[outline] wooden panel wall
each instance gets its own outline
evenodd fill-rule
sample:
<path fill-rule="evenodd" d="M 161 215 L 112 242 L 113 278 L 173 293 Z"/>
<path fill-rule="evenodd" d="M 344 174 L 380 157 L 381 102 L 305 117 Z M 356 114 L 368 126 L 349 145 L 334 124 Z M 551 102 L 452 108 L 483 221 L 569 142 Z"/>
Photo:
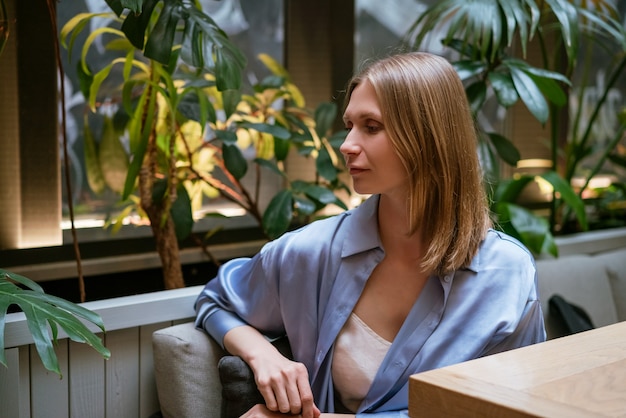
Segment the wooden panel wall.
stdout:
<path fill-rule="evenodd" d="M 8 368 L 0 367 L 0 418 L 111 418 L 130 417 L 147 418 L 160 410 L 154 377 L 151 334 L 156 330 L 192 319 L 164 322 L 108 332 L 103 336 L 105 344 L 111 351 L 111 359 L 106 361 L 95 351 L 88 346 L 65 339 L 60 341 L 56 350 L 61 368 L 62 378 L 44 368 L 33 344 L 6 349 Z"/>
<path fill-rule="evenodd" d="M 188 288 L 164 291 L 87 303 L 81 305 L 101 315 L 107 331 L 100 335 L 105 345 L 111 352 L 111 359 L 105 360 L 94 350 L 87 345 L 71 341 L 60 331 L 56 350 L 63 378 L 43 368 L 22 313 L 8 314 L 7 319 L 5 341 L 8 367 L 0 366 L 0 418 L 147 418 L 160 410 L 158 401 L 153 367 L 152 334 L 156 330 L 180 323 L 191 321 L 194 315 L 193 304 L 202 286 L 193 286 Z"/>

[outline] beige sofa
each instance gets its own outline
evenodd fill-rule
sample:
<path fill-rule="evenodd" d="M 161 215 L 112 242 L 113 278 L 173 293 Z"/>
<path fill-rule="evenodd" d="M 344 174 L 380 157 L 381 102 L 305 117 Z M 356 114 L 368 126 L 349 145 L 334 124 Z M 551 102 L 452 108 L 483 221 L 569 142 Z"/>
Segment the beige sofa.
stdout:
<path fill-rule="evenodd" d="M 220 418 L 222 411 L 222 388 L 217 371 L 217 362 L 225 354 L 220 347 L 204 333 L 194 328 L 193 323 L 185 323 L 156 331 L 153 336 L 155 374 L 160 405 L 163 417 L 208 418 Z M 589 315 L 594 325 L 599 327 L 626 320 L 626 247 L 594 255 L 585 255 L 563 256 L 556 259 L 543 259 L 537 261 L 539 285 L 549 338 L 554 337 L 553 322 L 550 317 L 548 301 L 552 295 L 558 294 L 568 301 L 584 309 Z"/>

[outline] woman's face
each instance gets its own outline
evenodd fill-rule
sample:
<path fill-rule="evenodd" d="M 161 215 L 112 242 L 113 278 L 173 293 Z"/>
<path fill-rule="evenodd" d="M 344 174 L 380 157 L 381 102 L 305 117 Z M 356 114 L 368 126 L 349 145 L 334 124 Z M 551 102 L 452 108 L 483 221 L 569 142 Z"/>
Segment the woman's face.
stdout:
<path fill-rule="evenodd" d="M 348 133 L 344 142 L 340 148 L 353 181 L 354 190 L 361 194 L 388 194 L 401 193 L 406 194 L 407 180 L 407 175 L 389 139 L 383 123 L 382 114 L 374 89 L 369 81 L 365 81 L 356 86 L 352 93 L 343 118 Z"/>

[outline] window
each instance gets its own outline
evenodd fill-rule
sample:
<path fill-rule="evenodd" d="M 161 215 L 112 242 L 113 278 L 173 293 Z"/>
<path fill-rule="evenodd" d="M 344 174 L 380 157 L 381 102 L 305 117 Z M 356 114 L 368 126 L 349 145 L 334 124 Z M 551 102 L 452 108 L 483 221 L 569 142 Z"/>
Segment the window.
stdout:
<path fill-rule="evenodd" d="M 0 147 L 3 165 L 0 186 L 4 200 L 0 205 L 3 215 L 0 225 L 0 249 L 44 247 L 70 243 L 67 197 L 68 192 L 62 164 L 58 163 L 64 156 L 56 138 L 58 129 L 56 83 L 57 76 L 51 38 L 46 33 L 52 31 L 45 1 L 31 2 L 8 0 L 8 12 L 13 25 L 9 42 L 0 60 L 0 75 L 3 81 L 0 90 L 0 134 L 4 139 Z M 61 49 L 62 62 L 66 74 L 65 89 L 69 167 L 76 224 L 79 228 L 79 242 L 112 238 L 110 231 L 101 229 L 106 215 L 115 211 L 119 196 L 110 190 L 100 194 L 94 193 L 89 187 L 84 160 L 84 139 L 87 125 L 99 141 L 103 127 L 102 118 L 89 117 L 84 97 L 81 93 L 76 73 L 76 63 L 85 35 L 75 43 L 71 64 L 68 60 L 67 50 Z M 266 76 L 266 70 L 256 57 L 259 52 L 266 52 L 279 62 L 283 62 L 284 24 L 283 0 L 271 0 L 260 2 L 252 0 L 201 0 L 203 8 L 247 55 L 248 63 L 245 78 L 249 85 Z M 81 12 L 111 12 L 105 2 L 98 0 L 77 0 L 57 3 L 58 30 L 72 17 Z M 106 51 L 103 44 L 97 42 L 92 49 L 90 60 L 96 68 L 99 60 L 109 62 L 114 53 Z M 152 235 L 148 228 L 131 228 L 118 234 L 117 238 Z M 107 81 L 111 90 L 110 104 L 115 103 L 116 87 L 114 76 Z M 113 24 L 111 19 L 102 18 L 93 21 L 93 27 Z M 127 146 L 127 140 L 122 140 L 122 145 Z"/>
<path fill-rule="evenodd" d="M 85 135 L 90 134 L 97 142 L 101 142 L 109 125 L 103 124 L 103 115 L 112 114 L 119 106 L 120 93 L 117 83 L 121 80 L 112 74 L 107 80 L 105 89 L 110 89 L 110 96 L 105 99 L 98 111 L 98 117 L 89 114 L 76 73 L 76 62 L 86 35 L 76 42 L 73 53 L 73 63 L 68 62 L 68 53 L 64 50 L 62 55 L 67 76 L 66 85 L 66 112 L 68 124 L 69 157 L 72 169 L 70 174 L 77 227 L 98 228 L 87 234 L 83 233 L 83 239 L 104 239 L 112 234 L 99 229 L 104 225 L 105 218 L 119 211 L 119 195 L 108 186 L 102 193 L 95 193 L 89 184 L 85 159 Z M 267 75 L 267 70 L 257 58 L 258 53 L 265 52 L 282 63 L 283 25 L 282 0 L 258 2 L 247 0 L 204 0 L 200 2 L 203 8 L 244 52 L 248 59 L 244 83 L 251 86 Z M 94 13 L 111 12 L 103 1 L 84 0 L 76 2 L 64 2 L 59 4 L 59 29 L 75 15 L 85 11 Z M 101 68 L 119 54 L 106 50 L 100 37 L 91 49 L 90 63 L 95 70 Z M 219 199 L 205 202 L 209 205 L 219 206 L 225 214 L 237 214 L 246 213 L 230 204 Z M 67 204 L 67 189 L 63 181 L 63 229 L 67 230 L 70 226 Z M 96 27 L 116 25 L 111 19 L 103 19 L 92 20 L 91 33 Z M 129 223 L 146 223 L 136 216 L 128 216 L 124 220 Z M 150 229 L 144 228 L 143 232 L 134 228 L 131 234 L 151 235 Z M 122 146 L 128 154 L 128 137 L 121 137 Z"/>

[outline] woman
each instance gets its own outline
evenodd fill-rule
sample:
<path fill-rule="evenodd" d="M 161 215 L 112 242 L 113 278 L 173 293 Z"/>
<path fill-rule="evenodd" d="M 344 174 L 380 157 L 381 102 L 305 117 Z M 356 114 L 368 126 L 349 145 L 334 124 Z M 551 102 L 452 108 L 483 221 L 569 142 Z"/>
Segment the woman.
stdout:
<path fill-rule="evenodd" d="M 425 52 L 394 55 L 369 65 L 349 83 L 344 119 L 348 134 L 341 148 L 357 193 L 373 195 L 356 209 L 313 223 L 269 243 L 252 259 L 235 259 L 225 264 L 197 298 L 197 322 L 229 352 L 243 358 L 250 366 L 267 405 L 257 405 L 244 416 L 275 417 L 287 412 L 309 418 L 339 411 L 383 417 L 407 416 L 409 375 L 546 340 L 532 256 L 517 240 L 492 229 L 476 151 L 476 136 L 464 89 L 454 69 L 445 59 Z M 287 335 L 295 361 L 284 358 L 265 338 Z"/>

